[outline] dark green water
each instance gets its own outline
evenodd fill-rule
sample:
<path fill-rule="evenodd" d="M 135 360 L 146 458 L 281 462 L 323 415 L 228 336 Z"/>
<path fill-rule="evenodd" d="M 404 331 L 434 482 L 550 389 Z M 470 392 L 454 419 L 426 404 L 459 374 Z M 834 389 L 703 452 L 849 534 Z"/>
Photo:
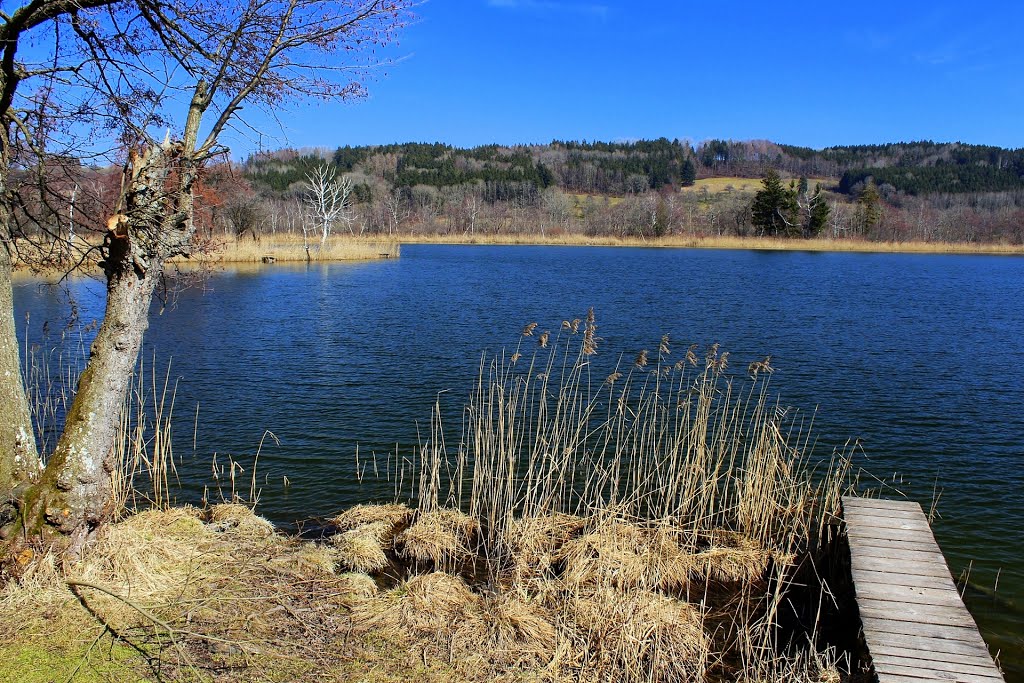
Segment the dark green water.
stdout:
<path fill-rule="evenodd" d="M 690 343 L 720 342 L 738 369 L 770 353 L 773 357 L 773 387 L 786 404 L 817 413 L 815 424 L 821 453 L 859 437 L 865 450 L 862 465 L 929 509 L 936 491 L 941 491 L 935 532 L 956 576 L 968 568 L 974 585 L 967 598 L 988 642 L 1001 651 L 1009 680 L 1024 681 L 1024 399 L 1024 259 L 1007 257 L 539 247 L 474 247 L 405 245 L 400 260 L 293 268 L 279 265 L 215 273 L 202 288 L 187 289 L 153 321 L 146 343 L 180 380 L 175 408 L 181 418 L 174 442 L 185 496 L 198 497 L 209 480 L 211 453 L 251 458 L 265 430 L 272 430 L 281 443 L 265 442 L 260 460 L 261 513 L 281 523 L 332 513 L 365 498 L 391 495 L 390 485 L 356 482 L 353 453 L 382 455 L 417 443 L 417 422 L 425 433 L 435 398 L 456 418 L 475 377 L 481 352 L 513 345 L 525 322 L 555 331 L 563 318 L 582 317 L 591 305 L 597 312 L 603 362 L 654 348 L 667 332 L 680 350 Z M 65 294 L 24 281 L 16 287 L 16 314 L 32 313 L 28 336 L 38 342 L 43 321 L 49 319 L 51 340 L 69 312 Z M 78 281 L 70 285 L 83 322 L 101 316 L 103 288 L 95 282 Z M 192 416 L 200 405 L 196 449 L 192 450 Z"/>

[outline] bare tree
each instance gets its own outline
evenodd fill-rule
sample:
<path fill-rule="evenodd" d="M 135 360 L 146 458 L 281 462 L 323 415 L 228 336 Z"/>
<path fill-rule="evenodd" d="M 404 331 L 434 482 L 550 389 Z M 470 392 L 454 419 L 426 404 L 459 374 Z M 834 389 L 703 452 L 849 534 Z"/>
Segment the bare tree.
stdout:
<path fill-rule="evenodd" d="M 50 11 L 38 15 L 36 26 L 55 25 L 55 16 L 69 16 L 76 43 L 87 61 L 68 70 L 69 88 L 89 88 L 103 99 L 96 116 L 115 126 L 127 151 L 116 209 L 108 221 L 99 254 L 107 287 L 106 315 L 93 343 L 60 439 L 37 482 L 14 468 L 20 446 L 15 441 L 22 418 L 6 411 L 0 417 L 0 433 L 16 435 L 0 454 L 18 514 L 2 521 L 6 537 L 11 540 L 58 531 L 76 548 L 111 514 L 111 478 L 115 467 L 113 446 L 119 414 L 148 321 L 149 306 L 168 259 L 193 252 L 192 189 L 199 172 L 210 159 L 224 151 L 219 139 L 226 129 L 238 126 L 243 104 L 274 107 L 298 97 L 348 98 L 363 94 L 352 61 L 391 39 L 405 17 L 410 1 L 228 0 L 224 2 L 144 0 L 114 4 L 92 13 L 80 8 L 104 3 L 35 0 L 11 15 L 4 15 L 3 45 L 19 38 L 15 17 L 40 5 Z M 20 73 L 12 47 L 4 50 L 5 73 L 0 110 L 6 123 Z M 0 328 L 0 353 L 14 347 L 13 326 Z M 5 130 L 4 173 L 9 173 L 11 129 Z M 0 218 L 9 229 L 10 206 L 4 205 Z M 0 273 L 9 276 L 9 257 L 4 255 Z M 339 67 L 337 55 L 346 55 L 346 63 Z M 164 139 L 151 133 L 159 125 Z"/>
<path fill-rule="evenodd" d="M 231 198 L 223 208 L 223 212 L 231 226 L 236 238 L 240 240 L 248 233 L 255 242 L 259 242 L 261 226 L 266 222 L 266 213 L 262 204 L 256 197 L 242 197 Z"/>
<path fill-rule="evenodd" d="M 310 256 L 309 234 L 311 230 L 319 235 L 319 250 L 323 249 L 336 222 L 340 221 L 346 224 L 350 233 L 353 219 L 351 205 L 349 200 L 353 187 L 351 180 L 346 175 L 338 179 L 333 168 L 325 163 L 320 163 L 307 176 L 308 190 L 305 196 L 305 202 L 310 218 L 314 225 L 309 228 L 303 227 L 304 242 L 308 260 Z"/>
<path fill-rule="evenodd" d="M 402 221 L 409 216 L 403 201 L 401 188 L 396 187 L 383 196 L 383 203 L 388 229 L 388 234 L 391 235 L 399 231 Z"/>

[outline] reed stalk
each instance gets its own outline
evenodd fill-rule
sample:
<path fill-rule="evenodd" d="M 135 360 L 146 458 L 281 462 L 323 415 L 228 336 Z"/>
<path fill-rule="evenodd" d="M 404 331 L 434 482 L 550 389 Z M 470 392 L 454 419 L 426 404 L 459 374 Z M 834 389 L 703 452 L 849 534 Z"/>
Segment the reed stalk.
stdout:
<path fill-rule="evenodd" d="M 147 363 L 145 357 L 140 358 L 119 416 L 119 426 L 114 445 L 116 462 L 113 474 L 112 500 L 115 519 L 148 507 L 167 509 L 175 503 L 173 482 L 177 479 L 172 440 L 172 426 L 178 381 L 172 378 L 170 360 L 162 374 L 156 370 L 157 362 L 155 352 Z M 44 461 L 55 446 L 66 414 L 74 399 L 78 378 L 84 368 L 91 325 L 63 329 L 58 339 L 49 339 L 45 332 L 43 342 L 26 345 L 24 356 L 24 378 L 32 410 L 38 447 Z"/>

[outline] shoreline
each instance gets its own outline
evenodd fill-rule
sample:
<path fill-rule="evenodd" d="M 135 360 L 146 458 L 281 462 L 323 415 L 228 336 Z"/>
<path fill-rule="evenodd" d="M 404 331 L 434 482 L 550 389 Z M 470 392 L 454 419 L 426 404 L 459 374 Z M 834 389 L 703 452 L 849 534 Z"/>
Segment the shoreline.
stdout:
<path fill-rule="evenodd" d="M 625 237 L 599 236 L 595 237 L 578 234 L 550 236 L 530 234 L 492 235 L 432 235 L 403 234 L 397 240 L 404 244 L 434 244 L 516 246 L 595 246 L 724 250 L 805 251 L 816 252 L 947 254 L 1008 255 L 1024 255 L 1024 244 L 925 242 L 878 242 L 863 240 L 820 238 L 813 239 L 723 236 L 719 237 L 701 237 L 677 235 L 647 239 Z"/>
<path fill-rule="evenodd" d="M 546 246 L 778 251 L 797 251 L 821 253 L 911 254 L 1011 256 L 1024 256 L 1024 244 L 927 242 L 881 242 L 853 239 L 814 238 L 810 239 L 757 237 L 713 236 L 709 237 L 674 235 L 650 239 L 608 236 L 590 236 L 574 233 L 555 235 L 520 234 L 455 235 L 406 233 L 382 238 L 332 236 L 321 253 L 314 253 L 311 263 L 385 260 L 400 257 L 402 244 L 425 244 L 479 246 Z M 172 257 L 167 263 L 192 267 L 233 265 L 237 264 L 304 263 L 307 259 L 301 237 L 294 235 L 278 235 L 261 242 L 242 240 L 220 243 L 216 249 L 193 258 Z M 13 276 L 45 276 L 63 275 L 66 271 L 58 267 L 33 268 L 22 263 L 15 263 Z M 75 274 L 97 275 L 96 267 L 75 268 Z"/>

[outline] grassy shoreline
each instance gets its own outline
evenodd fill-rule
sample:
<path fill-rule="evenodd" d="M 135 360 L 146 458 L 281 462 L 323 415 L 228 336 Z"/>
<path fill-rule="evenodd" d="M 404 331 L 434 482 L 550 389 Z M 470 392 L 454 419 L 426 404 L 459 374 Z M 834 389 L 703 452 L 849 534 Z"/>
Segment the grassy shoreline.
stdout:
<path fill-rule="evenodd" d="M 803 239 L 756 237 L 674 235 L 648 239 L 629 237 L 591 236 L 573 233 L 555 235 L 520 234 L 496 235 L 462 235 L 406 234 L 397 237 L 402 243 L 413 244 L 515 245 L 552 246 L 605 246 L 737 250 L 809 251 L 817 252 L 899 253 L 1024 255 L 1024 244 L 925 242 L 879 242 L 866 240 L 821 238 Z"/>
<path fill-rule="evenodd" d="M 401 246 L 398 240 L 385 238 L 372 238 L 335 235 L 329 238 L 321 249 L 318 243 L 313 243 L 308 254 L 301 235 L 279 234 L 259 240 L 243 239 L 212 240 L 201 246 L 191 258 L 175 257 L 167 262 L 186 269 L 235 264 L 241 264 L 363 261 L 400 257 Z M 47 258 L 38 255 L 15 261 L 14 276 L 34 275 L 53 276 L 70 272 L 89 275 L 101 273 L 96 263 L 100 253 L 93 250 L 94 257 L 77 265 L 69 261 L 63 263 L 47 263 Z M 75 253 L 83 253 L 95 245 L 79 241 L 75 246 Z M 42 266 L 28 265 L 34 261 L 48 264 Z M 27 248 L 24 253 L 33 254 Z"/>
<path fill-rule="evenodd" d="M 276 262 L 318 262 L 385 259 L 400 257 L 400 244 L 398 240 L 387 238 L 374 238 L 339 235 L 330 236 L 321 249 L 318 242 L 313 242 L 308 253 L 301 235 L 283 233 L 265 237 L 258 241 L 243 238 L 214 243 L 208 252 L 191 259 L 175 259 L 174 262 L 187 263 L 193 262 L 206 263 L 255 263 L 266 262 L 268 258 Z"/>
<path fill-rule="evenodd" d="M 329 238 L 322 250 L 313 245 L 308 256 L 301 235 L 282 233 L 265 237 L 259 242 L 249 239 L 232 239 L 212 242 L 199 254 L 190 258 L 179 257 L 169 260 L 172 264 L 198 267 L 240 264 L 363 261 L 400 258 L 402 244 L 480 245 L 509 246 L 588 246 L 683 249 L 829 252 L 1024 256 L 1024 244 L 927 242 L 881 242 L 853 239 L 814 238 L 810 239 L 722 236 L 671 235 L 658 238 L 591 236 L 577 233 L 547 234 L 462 234 L 406 233 L 383 237 L 335 235 Z M 53 275 L 65 272 L 61 266 L 35 268 L 17 261 L 14 274 L 34 274 Z M 75 270 L 86 273 L 98 272 L 94 265 L 84 265 Z"/>

